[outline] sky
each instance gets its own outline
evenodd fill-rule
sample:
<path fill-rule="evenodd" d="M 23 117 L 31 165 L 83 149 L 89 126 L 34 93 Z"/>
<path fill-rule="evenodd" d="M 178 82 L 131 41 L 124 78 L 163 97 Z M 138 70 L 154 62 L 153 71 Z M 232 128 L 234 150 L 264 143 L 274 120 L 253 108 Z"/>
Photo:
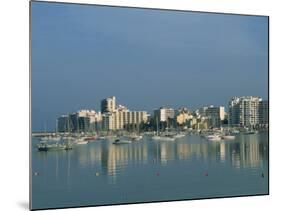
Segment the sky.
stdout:
<path fill-rule="evenodd" d="M 150 112 L 162 106 L 166 106 L 175 108 L 186 107 L 193 109 L 209 105 L 226 106 L 231 96 L 259 96 L 264 99 L 268 99 L 268 18 L 263 16 L 245 16 L 208 13 L 188 12 L 82 5 L 39 2 L 32 2 L 31 60 L 32 78 L 32 131 L 54 130 L 56 117 L 82 109 L 91 109 L 100 110 L 100 100 L 109 96 L 116 96 L 118 104 L 126 105 L 130 110 L 144 110 Z"/>

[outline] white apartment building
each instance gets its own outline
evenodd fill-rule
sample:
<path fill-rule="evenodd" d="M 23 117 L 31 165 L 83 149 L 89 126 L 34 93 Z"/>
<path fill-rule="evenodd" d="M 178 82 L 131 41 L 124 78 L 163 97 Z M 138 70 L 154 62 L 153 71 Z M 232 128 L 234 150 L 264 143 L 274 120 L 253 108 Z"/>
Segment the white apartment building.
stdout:
<path fill-rule="evenodd" d="M 154 110 L 154 115 L 158 120 L 158 121 L 162 122 L 166 122 L 168 119 L 172 119 L 175 118 L 175 110 L 171 108 L 161 107 L 161 108 Z"/>
<path fill-rule="evenodd" d="M 229 124 L 230 126 L 251 127 L 258 125 L 260 121 L 259 114 L 259 107 L 260 103 L 263 99 L 259 97 L 249 96 L 244 96 L 242 97 L 233 97 L 229 102 Z"/>
<path fill-rule="evenodd" d="M 136 125 L 140 125 L 142 123 L 146 123 L 148 119 L 148 115 L 146 111 L 130 111 L 126 110 L 128 111 L 118 111 L 110 113 L 103 114 L 102 119 L 103 125 L 103 129 L 106 130 L 120 130 L 127 129 L 125 128 L 132 124 Z"/>

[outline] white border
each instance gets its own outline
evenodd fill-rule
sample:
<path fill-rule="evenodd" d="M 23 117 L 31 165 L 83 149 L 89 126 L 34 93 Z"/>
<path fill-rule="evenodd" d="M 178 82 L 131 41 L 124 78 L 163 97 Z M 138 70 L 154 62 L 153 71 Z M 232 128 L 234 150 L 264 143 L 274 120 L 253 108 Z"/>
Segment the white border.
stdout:
<path fill-rule="evenodd" d="M 26 0 L 1 1 L 0 12 L 0 69 L 1 75 L 0 79 L 1 93 L 1 119 L 0 123 L 1 133 L 0 155 L 1 169 L 0 185 L 1 197 L 0 210 L 26 210 L 28 206 L 28 185 L 29 178 L 28 171 L 29 111 L 29 76 L 28 72 L 29 60 L 29 55 L 28 51 L 29 47 L 29 2 Z M 176 9 L 200 11 L 221 12 L 245 14 L 270 15 L 270 122 L 271 126 L 270 141 L 270 196 L 249 197 L 237 198 L 203 200 L 174 202 L 156 203 L 132 205 L 109 206 L 103 207 L 67 209 L 70 210 L 87 210 L 85 209 L 128 211 L 132 209 L 137 210 L 150 209 L 168 210 L 172 209 L 177 210 L 230 210 L 277 210 L 281 208 L 280 203 L 280 182 L 281 172 L 279 151 L 281 150 L 281 144 L 279 129 L 280 125 L 277 118 L 280 116 L 278 111 L 281 107 L 279 94 L 280 86 L 279 78 L 281 69 L 280 64 L 281 14 L 278 5 L 279 1 L 273 0 L 155 0 L 81 0 L 71 0 L 71 2 L 80 3 L 105 4 L 112 5 L 170 9 Z"/>

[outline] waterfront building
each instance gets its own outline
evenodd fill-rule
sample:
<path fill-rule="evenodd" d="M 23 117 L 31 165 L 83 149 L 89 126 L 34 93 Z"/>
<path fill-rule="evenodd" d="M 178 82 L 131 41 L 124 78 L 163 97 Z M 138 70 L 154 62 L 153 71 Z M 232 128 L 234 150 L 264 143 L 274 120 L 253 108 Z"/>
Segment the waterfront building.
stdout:
<path fill-rule="evenodd" d="M 103 130 L 130 130 L 132 129 L 137 130 L 140 124 L 145 123 L 148 121 L 148 115 L 146 111 L 131 111 L 125 110 L 127 111 L 118 111 L 110 113 L 103 114 L 102 119 Z"/>
<path fill-rule="evenodd" d="M 200 117 L 202 118 L 197 118 L 195 122 L 195 124 L 193 124 L 192 128 L 197 130 L 201 130 L 208 129 L 209 125 L 208 123 L 208 119 L 205 117 Z"/>
<path fill-rule="evenodd" d="M 264 101 L 260 101 L 259 106 L 259 123 L 261 127 L 266 127 L 267 129 L 269 122 L 269 108 L 268 101 L 266 100 L 262 100 Z"/>
<path fill-rule="evenodd" d="M 91 127 L 90 124 L 90 118 L 86 116 L 81 116 L 83 117 L 78 117 L 78 129 L 77 127 L 76 132 L 90 132 Z"/>
<path fill-rule="evenodd" d="M 191 119 L 187 120 L 187 127 L 189 128 L 193 128 L 194 130 L 196 123 L 197 125 L 197 119 L 194 115 Z"/>
<path fill-rule="evenodd" d="M 102 116 L 101 112 L 97 112 L 94 110 L 89 110 L 83 109 L 85 110 L 79 110 L 77 113 L 78 117 L 85 117 L 89 118 L 89 123 L 88 129 L 86 131 L 90 132 L 97 131 L 101 130 L 102 124 Z M 88 121 L 88 120 L 84 120 L 87 121 Z M 87 125 L 86 126 L 87 128 Z"/>
<path fill-rule="evenodd" d="M 178 110 L 177 109 L 176 116 L 176 120 L 177 124 L 182 125 L 184 125 L 188 120 L 193 118 L 193 114 L 192 116 L 191 113 L 187 108 L 182 108 Z"/>
<path fill-rule="evenodd" d="M 116 110 L 116 98 L 117 97 L 114 96 L 106 98 L 101 101 L 101 112 L 104 113 L 111 112 L 115 112 Z"/>
<path fill-rule="evenodd" d="M 68 115 L 63 115 L 57 119 L 57 131 L 60 132 L 90 132 L 95 131 L 102 126 L 99 125 L 101 125 L 102 117 L 101 112 L 97 112 L 93 110 L 81 110 L 74 113 L 72 113 Z"/>
<path fill-rule="evenodd" d="M 148 121 L 148 116 L 147 112 L 143 111 L 131 111 L 126 107 L 122 105 L 120 105 L 116 106 L 116 100 L 115 96 L 101 100 L 102 120 L 102 129 L 106 131 L 124 130 L 124 129 L 128 130 L 132 128 L 136 129 L 137 128 L 138 128 L 140 124 L 145 123 Z"/>
<path fill-rule="evenodd" d="M 154 117 L 158 119 L 158 121 L 162 122 L 166 122 L 170 119 L 174 119 L 175 117 L 175 110 L 171 108 L 161 107 L 158 109 L 154 110 Z"/>
<path fill-rule="evenodd" d="M 112 130 L 114 129 L 113 124 L 114 126 L 113 121 L 113 117 L 112 113 L 106 113 L 102 115 L 102 130 L 107 131 Z"/>
<path fill-rule="evenodd" d="M 68 132 L 70 130 L 69 125 L 69 116 L 67 115 L 64 115 L 60 116 L 57 120 L 57 131 L 60 132 Z"/>
<path fill-rule="evenodd" d="M 258 125 L 260 120 L 259 116 L 260 112 L 259 113 L 259 108 L 260 102 L 263 100 L 259 97 L 249 96 L 245 96 L 241 97 L 233 97 L 229 102 L 229 121 L 228 121 L 230 126 L 247 127 L 254 127 Z"/>
<path fill-rule="evenodd" d="M 215 107 L 212 105 L 208 107 L 207 108 L 205 111 L 205 116 L 207 117 L 208 121 L 208 127 L 213 127 L 217 128 L 221 126 L 221 122 L 225 119 L 225 108 L 223 106 Z"/>
<path fill-rule="evenodd" d="M 200 108 L 195 111 L 196 116 L 199 117 L 205 117 L 206 115 L 206 110 L 209 108 L 205 106 L 205 107 Z"/>

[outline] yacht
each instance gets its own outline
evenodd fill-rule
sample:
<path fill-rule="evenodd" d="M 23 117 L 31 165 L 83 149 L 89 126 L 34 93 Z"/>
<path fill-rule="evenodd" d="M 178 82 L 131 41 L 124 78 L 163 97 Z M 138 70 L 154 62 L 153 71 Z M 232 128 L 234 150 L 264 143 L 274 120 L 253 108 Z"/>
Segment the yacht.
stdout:
<path fill-rule="evenodd" d="M 179 134 L 175 134 L 173 137 L 177 139 L 179 139 L 185 137 L 185 134 L 181 133 L 177 133 Z"/>
<path fill-rule="evenodd" d="M 75 140 L 77 141 L 73 142 L 77 145 L 83 145 L 88 144 L 88 140 L 86 140 L 83 138 L 79 138 Z"/>
<path fill-rule="evenodd" d="M 123 139 L 117 139 L 112 143 L 115 144 L 128 144 L 132 143 L 132 141 Z"/>
<path fill-rule="evenodd" d="M 67 150 L 72 149 L 72 145 L 68 144 L 59 143 L 51 144 L 45 142 L 41 142 L 43 143 L 39 143 L 37 146 L 37 149 L 40 151 L 45 151 L 60 150 Z"/>
<path fill-rule="evenodd" d="M 209 141 L 220 141 L 221 140 L 221 136 L 217 135 L 210 135 L 206 137 Z"/>
<path fill-rule="evenodd" d="M 221 139 L 226 140 L 235 140 L 235 136 L 233 135 L 223 135 L 222 134 Z"/>

